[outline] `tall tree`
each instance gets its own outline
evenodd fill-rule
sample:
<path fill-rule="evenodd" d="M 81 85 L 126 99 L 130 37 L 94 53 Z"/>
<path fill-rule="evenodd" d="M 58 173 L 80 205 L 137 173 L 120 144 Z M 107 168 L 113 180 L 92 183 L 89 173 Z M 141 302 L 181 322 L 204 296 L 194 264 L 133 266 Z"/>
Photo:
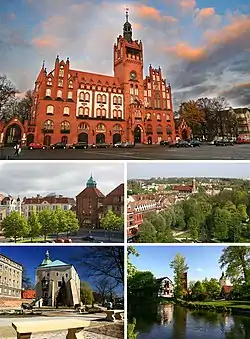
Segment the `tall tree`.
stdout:
<path fill-rule="evenodd" d="M 177 253 L 174 259 L 170 264 L 170 267 L 173 268 L 174 272 L 174 284 L 175 282 L 174 290 L 175 298 L 180 299 L 182 299 L 185 291 L 184 289 L 183 282 L 184 273 L 186 273 L 189 268 L 185 261 L 186 260 L 184 256 L 183 256 L 179 253 Z"/>
<path fill-rule="evenodd" d="M 237 283 L 239 284 L 243 282 L 250 283 L 250 247 L 244 246 L 231 246 L 223 249 L 223 253 L 220 258 L 219 261 L 222 269 L 226 267 L 226 276 L 228 276 L 233 283 Z"/>
<path fill-rule="evenodd" d="M 73 211 L 69 210 L 68 211 L 64 211 L 65 216 L 66 220 L 66 222 L 64 226 L 64 230 L 67 234 L 67 239 L 71 232 L 77 232 L 79 229 L 79 222 L 77 218 L 75 213 Z"/>
<path fill-rule="evenodd" d="M 83 304 L 86 305 L 92 305 L 93 301 L 94 301 L 93 292 L 92 288 L 91 287 L 88 282 L 81 281 L 80 288 L 80 298 Z"/>
<path fill-rule="evenodd" d="M 181 104 L 179 112 L 181 120 L 182 119 L 183 119 L 188 122 L 188 124 L 191 128 L 194 136 L 196 137 L 200 137 L 201 136 L 202 126 L 203 121 L 204 123 L 205 118 L 205 114 L 203 110 L 197 105 L 196 101 L 192 100 L 191 100 Z"/>
<path fill-rule="evenodd" d="M 34 286 L 29 275 L 28 274 L 27 270 L 23 265 L 22 278 L 22 288 L 26 289 L 24 290 L 33 289 L 34 287 Z"/>
<path fill-rule="evenodd" d="M 6 75 L 0 75 L 0 120 L 3 116 L 3 110 L 5 106 L 9 101 L 12 98 L 14 98 L 17 91 L 13 84 L 12 83 L 7 77 Z"/>
<path fill-rule="evenodd" d="M 153 243 L 157 242 L 157 232 L 155 228 L 150 221 L 146 220 L 145 219 L 143 223 L 140 227 L 139 240 L 139 242 L 144 243 Z"/>
<path fill-rule="evenodd" d="M 120 217 L 111 210 L 110 210 L 101 218 L 100 223 L 103 228 L 103 229 L 112 231 L 117 230 L 123 230 L 124 228 L 123 218 Z"/>
<path fill-rule="evenodd" d="M 101 279 L 95 284 L 95 288 L 97 292 L 101 295 L 101 299 L 104 307 L 105 301 L 109 295 L 113 293 L 116 286 L 109 281 L 109 279 L 107 279 L 103 278 L 105 279 Z"/>
<path fill-rule="evenodd" d="M 41 225 L 39 221 L 38 214 L 34 212 L 36 211 L 31 211 L 30 215 L 29 216 L 27 221 L 28 223 L 28 227 L 29 237 L 31 238 L 31 242 L 33 242 L 33 238 L 38 237 L 41 233 Z"/>
<path fill-rule="evenodd" d="M 18 114 L 20 118 L 22 121 L 27 120 L 29 120 L 31 117 L 31 111 L 33 103 L 33 92 L 30 90 L 28 90 L 25 94 L 24 98 L 21 99 L 18 104 Z"/>
<path fill-rule="evenodd" d="M 26 236 L 28 232 L 28 226 L 27 221 L 24 215 L 22 215 L 18 212 L 17 211 L 13 211 L 2 221 L 2 225 L 3 233 L 6 238 L 10 237 L 14 237 L 15 244 L 18 238 Z"/>
<path fill-rule="evenodd" d="M 44 209 L 40 211 L 38 215 L 39 221 L 41 225 L 41 233 L 44 237 L 45 242 L 46 240 L 48 235 L 54 231 L 53 228 L 53 226 L 51 218 L 51 211 L 47 209 Z"/>

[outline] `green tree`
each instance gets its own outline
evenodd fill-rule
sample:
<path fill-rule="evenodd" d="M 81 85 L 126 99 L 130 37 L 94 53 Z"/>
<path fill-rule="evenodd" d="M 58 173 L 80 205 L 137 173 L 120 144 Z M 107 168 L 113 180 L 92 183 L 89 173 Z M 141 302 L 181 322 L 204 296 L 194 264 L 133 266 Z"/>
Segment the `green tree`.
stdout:
<path fill-rule="evenodd" d="M 57 208 L 56 210 L 51 211 L 50 221 L 53 229 L 53 233 L 55 233 L 58 239 L 60 233 L 62 233 L 66 230 L 67 224 L 67 219 L 65 211 L 61 208 Z"/>
<path fill-rule="evenodd" d="M 80 298 L 84 305 L 92 305 L 93 301 L 94 301 L 93 292 L 92 288 L 91 287 L 88 282 L 81 281 L 80 288 Z"/>
<path fill-rule="evenodd" d="M 127 251 L 127 275 L 128 277 L 132 277 L 137 271 L 136 266 L 135 268 L 135 264 L 134 266 L 131 261 L 130 256 L 133 255 L 137 257 L 139 256 L 139 254 L 133 246 L 128 246 Z"/>
<path fill-rule="evenodd" d="M 191 217 L 188 221 L 187 223 L 187 227 L 190 232 L 191 236 L 194 241 L 197 241 L 199 237 L 199 224 L 197 218 L 193 217 Z"/>
<path fill-rule="evenodd" d="M 247 206 L 244 204 L 239 204 L 237 207 L 238 212 L 240 213 L 241 219 L 242 221 L 246 221 L 248 218 L 247 210 Z"/>
<path fill-rule="evenodd" d="M 192 290 L 192 298 L 195 300 L 199 300 L 201 301 L 206 291 L 206 289 L 204 285 L 201 281 L 196 281 L 196 282 L 193 287 Z"/>
<path fill-rule="evenodd" d="M 211 280 L 204 279 L 202 283 L 205 288 L 206 293 L 209 300 L 211 300 L 218 299 L 220 295 L 221 291 L 221 286 L 218 281 L 217 279 L 213 278 L 209 279 Z"/>
<path fill-rule="evenodd" d="M 230 212 L 226 209 L 222 209 L 218 207 L 215 209 L 214 218 L 214 236 L 219 240 L 226 240 L 228 236 L 228 225 L 229 225 L 231 220 L 231 216 Z"/>
<path fill-rule="evenodd" d="M 12 211 L 2 222 L 2 225 L 3 233 L 6 238 L 11 237 L 13 237 L 16 244 L 18 238 L 24 237 L 28 232 L 28 225 L 25 216 L 16 211 Z"/>
<path fill-rule="evenodd" d="M 64 226 L 64 232 L 68 233 L 67 234 L 67 239 L 71 232 L 78 232 L 79 228 L 79 222 L 77 218 L 75 213 L 73 211 L 69 210 L 63 212 L 65 216 L 66 222 Z"/>
<path fill-rule="evenodd" d="M 110 210 L 101 218 L 100 223 L 103 229 L 111 231 L 116 230 L 123 230 L 124 226 L 123 219 L 124 218 L 120 217 L 111 210 Z"/>
<path fill-rule="evenodd" d="M 139 240 L 140 243 L 153 243 L 157 242 L 157 240 L 156 235 L 157 235 L 155 227 L 154 227 L 150 221 L 146 220 L 145 219 L 143 223 L 140 227 Z"/>
<path fill-rule="evenodd" d="M 47 209 L 44 209 L 40 211 L 38 215 L 39 221 L 41 225 L 41 233 L 44 237 L 45 242 L 46 240 L 48 235 L 55 231 L 54 230 L 53 218 L 51 218 L 51 211 Z"/>
<path fill-rule="evenodd" d="M 29 237 L 31 238 L 31 242 L 33 242 L 33 238 L 38 237 L 41 233 L 41 225 L 39 221 L 38 214 L 34 212 L 36 211 L 31 211 L 31 212 L 29 216 L 27 221 L 28 223 Z"/>
<path fill-rule="evenodd" d="M 250 247 L 244 246 L 231 246 L 223 249 L 223 253 L 220 258 L 219 261 L 222 269 L 226 267 L 226 275 L 233 283 L 240 284 L 243 282 L 250 283 Z"/>
<path fill-rule="evenodd" d="M 175 282 L 174 290 L 175 298 L 180 299 L 182 299 L 185 291 L 184 290 L 183 281 L 184 273 L 186 273 L 189 268 L 185 261 L 186 260 L 184 256 L 183 256 L 179 253 L 178 252 L 174 259 L 170 264 L 170 267 L 173 268 L 174 272 L 174 284 Z"/>

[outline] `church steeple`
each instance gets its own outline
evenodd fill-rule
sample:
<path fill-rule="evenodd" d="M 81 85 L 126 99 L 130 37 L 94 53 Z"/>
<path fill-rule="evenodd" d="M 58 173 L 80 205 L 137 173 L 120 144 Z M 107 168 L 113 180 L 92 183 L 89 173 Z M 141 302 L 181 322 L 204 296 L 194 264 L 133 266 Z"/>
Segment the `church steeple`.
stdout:
<path fill-rule="evenodd" d="M 123 36 L 126 41 L 131 42 L 132 42 L 132 26 L 129 21 L 129 10 L 130 9 L 126 8 L 126 21 L 123 27 Z"/>
<path fill-rule="evenodd" d="M 93 178 L 92 173 L 91 175 L 87 182 L 86 186 L 89 188 L 96 188 L 97 187 L 97 183 L 96 182 Z"/>

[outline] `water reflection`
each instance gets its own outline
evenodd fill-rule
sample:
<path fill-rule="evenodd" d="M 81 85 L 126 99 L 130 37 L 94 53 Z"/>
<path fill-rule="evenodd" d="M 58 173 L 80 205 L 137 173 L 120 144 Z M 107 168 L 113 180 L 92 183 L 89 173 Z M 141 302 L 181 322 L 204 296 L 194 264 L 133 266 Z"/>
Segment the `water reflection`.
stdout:
<path fill-rule="evenodd" d="M 157 338 L 172 339 L 194 339 L 198 338 L 213 339 L 250 339 L 250 317 L 242 316 L 241 315 L 229 316 L 219 313 L 202 310 L 191 311 L 186 308 L 170 304 L 166 304 L 164 305 L 152 305 L 147 310 L 147 307 L 138 308 L 134 310 L 133 315 L 137 320 L 137 330 L 139 333 L 139 339 L 153 339 Z"/>

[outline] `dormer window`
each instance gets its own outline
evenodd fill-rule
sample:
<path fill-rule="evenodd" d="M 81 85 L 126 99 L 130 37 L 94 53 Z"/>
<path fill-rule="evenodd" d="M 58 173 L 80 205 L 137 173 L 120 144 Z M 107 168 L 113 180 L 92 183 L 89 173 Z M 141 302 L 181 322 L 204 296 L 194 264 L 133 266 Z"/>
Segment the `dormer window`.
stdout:
<path fill-rule="evenodd" d="M 64 66 L 62 65 L 60 66 L 59 75 L 60 77 L 64 77 Z"/>

